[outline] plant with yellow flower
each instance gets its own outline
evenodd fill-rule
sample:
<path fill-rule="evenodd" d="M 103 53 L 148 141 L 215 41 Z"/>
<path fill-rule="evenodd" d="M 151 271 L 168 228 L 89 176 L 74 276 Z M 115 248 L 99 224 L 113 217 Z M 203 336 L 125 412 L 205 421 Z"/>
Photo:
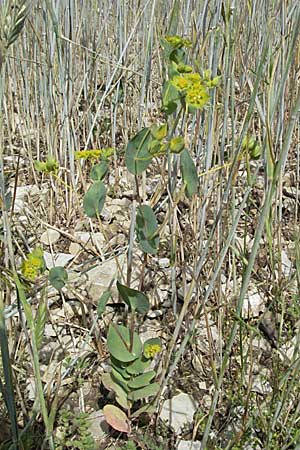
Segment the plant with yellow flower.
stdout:
<path fill-rule="evenodd" d="M 107 338 L 107 345 L 110 355 L 111 370 L 103 374 L 102 379 L 103 385 L 110 391 L 114 392 L 116 401 L 122 409 L 112 405 L 107 405 L 104 410 L 105 417 L 108 423 L 119 431 L 130 432 L 130 417 L 133 410 L 133 417 L 137 417 L 148 408 L 145 399 L 155 396 L 159 390 L 160 384 L 155 381 L 157 373 L 153 364 L 155 356 L 161 352 L 162 346 L 161 342 L 159 338 L 152 338 L 143 343 L 134 325 L 135 319 L 138 315 L 145 315 L 149 309 L 149 300 L 142 292 L 130 288 L 117 282 L 117 286 L 119 294 L 123 302 L 127 305 L 129 313 L 128 326 L 113 324 L 112 322 L 109 326 Z M 103 314 L 107 302 L 110 297 L 110 291 L 106 291 L 101 298 L 98 307 L 98 314 Z M 117 428 L 115 417 L 124 417 L 122 429 Z M 134 408 L 138 401 L 146 404 L 139 405 L 139 409 Z M 122 410 L 127 411 L 127 416 Z"/>
<path fill-rule="evenodd" d="M 26 258 L 23 262 L 21 268 L 21 272 L 24 278 L 28 280 L 29 281 L 35 281 L 35 280 L 41 272 L 43 272 L 45 265 L 43 257 L 43 251 L 41 247 L 38 247 L 28 254 Z"/>

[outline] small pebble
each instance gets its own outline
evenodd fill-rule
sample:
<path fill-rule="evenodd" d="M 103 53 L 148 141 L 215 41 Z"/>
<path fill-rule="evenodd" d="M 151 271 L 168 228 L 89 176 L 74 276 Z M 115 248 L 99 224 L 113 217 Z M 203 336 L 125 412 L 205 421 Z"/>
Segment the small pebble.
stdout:
<path fill-rule="evenodd" d="M 41 236 L 40 240 L 41 242 L 42 243 L 49 246 L 55 244 L 60 238 L 60 234 L 58 231 L 50 229 L 47 229 Z"/>
<path fill-rule="evenodd" d="M 164 313 L 160 310 L 154 310 L 156 311 L 151 311 L 147 314 L 147 318 L 152 319 L 154 319 L 161 316 Z"/>
<path fill-rule="evenodd" d="M 161 258 L 158 260 L 158 264 L 160 268 L 168 268 L 170 266 L 170 262 L 169 258 Z"/>

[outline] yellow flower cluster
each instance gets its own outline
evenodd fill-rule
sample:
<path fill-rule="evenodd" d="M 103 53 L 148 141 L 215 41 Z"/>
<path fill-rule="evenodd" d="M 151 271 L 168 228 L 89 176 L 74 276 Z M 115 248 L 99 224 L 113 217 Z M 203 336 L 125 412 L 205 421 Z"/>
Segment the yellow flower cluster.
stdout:
<path fill-rule="evenodd" d="M 23 277 L 30 281 L 34 281 L 42 270 L 44 269 L 43 250 L 39 247 L 35 248 L 32 252 L 28 254 L 27 259 L 23 261 L 21 268 L 21 270 Z"/>
<path fill-rule="evenodd" d="M 76 151 L 75 154 L 75 160 L 84 159 L 86 160 L 97 159 L 101 156 L 101 150 L 84 150 L 82 151 Z"/>
<path fill-rule="evenodd" d="M 201 108 L 205 106 L 205 104 L 207 104 L 209 100 L 209 95 L 207 91 L 203 86 L 198 86 L 200 87 L 194 87 L 188 90 L 186 96 L 186 100 L 187 104 L 197 108 Z"/>
<path fill-rule="evenodd" d="M 148 345 L 144 350 L 144 354 L 147 359 L 152 358 L 158 353 L 161 351 L 161 346 L 158 344 L 151 344 L 153 345 Z"/>
<path fill-rule="evenodd" d="M 173 80 L 172 78 L 172 83 L 179 91 L 183 91 L 189 88 L 190 87 L 190 83 L 186 77 L 187 76 L 181 75 L 182 76 L 177 75 L 179 76 L 174 76 Z"/>
<path fill-rule="evenodd" d="M 183 74 L 174 76 L 171 82 L 175 87 L 185 95 L 186 103 L 191 106 L 196 108 L 200 108 L 204 107 L 207 103 L 209 99 L 209 94 L 205 82 L 201 79 L 200 74 L 196 73 L 185 73 Z"/>
<path fill-rule="evenodd" d="M 75 154 L 75 160 L 84 159 L 84 160 L 88 160 L 99 159 L 100 157 L 107 158 L 113 154 L 115 149 L 111 148 L 103 148 L 105 149 L 86 150 L 80 151 L 76 151 Z"/>

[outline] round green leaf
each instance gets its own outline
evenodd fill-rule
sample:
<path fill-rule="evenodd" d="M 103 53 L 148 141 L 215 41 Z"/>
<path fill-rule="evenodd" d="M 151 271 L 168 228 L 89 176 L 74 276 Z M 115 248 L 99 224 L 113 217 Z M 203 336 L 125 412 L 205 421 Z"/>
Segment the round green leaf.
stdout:
<path fill-rule="evenodd" d="M 109 328 L 107 340 L 107 344 L 110 354 L 116 359 L 122 362 L 126 362 L 133 361 L 141 355 L 142 351 L 142 344 L 140 339 L 137 333 L 133 332 L 133 343 L 131 352 L 130 350 L 130 332 L 125 326 L 121 325 L 114 326 L 116 325 L 111 324 Z"/>
<path fill-rule="evenodd" d="M 65 285 L 65 284 L 68 279 L 68 274 L 64 267 L 57 266 L 50 269 L 49 274 L 49 281 L 53 287 L 57 289 L 58 290 L 62 289 Z"/>
<path fill-rule="evenodd" d="M 83 203 L 83 207 L 85 212 L 87 216 L 91 218 L 96 217 L 100 213 L 103 208 L 105 200 L 106 190 L 104 185 L 102 181 L 97 181 L 91 185 L 84 197 Z"/>

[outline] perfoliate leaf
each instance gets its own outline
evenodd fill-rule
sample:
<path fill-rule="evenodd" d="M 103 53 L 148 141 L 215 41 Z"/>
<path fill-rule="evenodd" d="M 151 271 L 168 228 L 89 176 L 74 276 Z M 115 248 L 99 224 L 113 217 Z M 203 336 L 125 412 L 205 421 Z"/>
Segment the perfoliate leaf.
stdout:
<path fill-rule="evenodd" d="M 129 394 L 128 395 L 129 400 L 135 402 L 144 398 L 156 395 L 160 388 L 160 386 L 158 383 L 154 383 L 139 389 L 135 390 Z"/>
<path fill-rule="evenodd" d="M 112 380 L 116 383 L 121 386 L 124 391 L 128 392 L 128 388 L 127 381 L 122 375 L 120 372 L 113 368 L 112 367 L 111 376 L 112 376 Z"/>
<path fill-rule="evenodd" d="M 108 424 L 116 430 L 125 433 L 130 433 L 131 429 L 130 423 L 128 418 L 124 412 L 116 406 L 108 404 L 109 405 L 105 405 L 103 409 L 103 413 Z"/>
<path fill-rule="evenodd" d="M 221 78 L 221 76 L 218 76 L 214 77 L 214 78 L 207 81 L 206 82 L 206 86 L 209 88 L 214 88 L 218 86 L 220 82 Z"/>
<path fill-rule="evenodd" d="M 242 143 L 242 148 L 248 150 L 253 150 L 256 144 L 256 140 L 255 137 L 253 137 L 245 136 Z"/>
<path fill-rule="evenodd" d="M 157 124 L 152 126 L 151 129 L 151 133 L 154 138 L 155 139 L 159 141 L 160 141 L 166 137 L 167 136 L 168 128 L 167 123 L 163 124 Z"/>
<path fill-rule="evenodd" d="M 149 128 L 144 128 L 132 139 L 128 143 L 125 154 L 125 163 L 127 168 L 132 174 L 136 175 L 140 174 L 147 169 L 152 160 L 152 156 L 149 150 L 149 146 L 152 139 L 151 132 Z"/>
<path fill-rule="evenodd" d="M 178 75 L 181 73 L 178 70 L 178 66 L 174 61 L 170 61 L 170 62 L 167 67 L 168 71 L 168 79 L 171 80 L 172 80 L 173 77 Z M 173 51 L 172 49 L 171 51 Z"/>
<path fill-rule="evenodd" d="M 163 144 L 159 141 L 155 139 L 153 139 L 150 144 L 148 149 L 150 154 L 153 156 L 158 156 L 163 153 L 164 153 L 165 144 Z"/>
<path fill-rule="evenodd" d="M 131 389 L 138 389 L 143 387 L 149 385 L 150 381 L 156 376 L 156 372 L 153 370 L 146 372 L 141 375 L 137 376 L 128 382 L 128 387 Z"/>
<path fill-rule="evenodd" d="M 131 375 L 137 375 L 143 373 L 145 369 L 149 367 L 151 363 L 151 360 L 144 357 L 144 355 L 141 356 L 126 367 L 126 372 Z"/>
<path fill-rule="evenodd" d="M 129 380 L 131 376 L 127 371 L 127 367 L 128 367 L 130 363 L 124 363 L 117 360 L 111 356 L 110 358 L 111 360 L 111 364 L 112 368 L 119 372 L 125 380 Z"/>
<path fill-rule="evenodd" d="M 182 136 L 179 136 L 172 138 L 169 143 L 171 153 L 179 153 L 184 149 L 185 145 L 185 141 L 183 137 Z"/>
<path fill-rule="evenodd" d="M 38 160 L 34 162 L 35 169 L 38 171 L 46 173 L 55 173 L 57 172 L 59 168 L 59 162 L 52 157 L 50 155 L 45 162 L 42 162 Z"/>
<path fill-rule="evenodd" d="M 107 390 L 112 391 L 115 393 L 116 399 L 120 406 L 121 406 L 126 409 L 130 408 L 131 404 L 127 398 L 127 394 L 125 390 L 118 384 L 113 381 L 110 373 L 104 373 L 101 378 L 101 380 L 104 386 Z"/>
<path fill-rule="evenodd" d="M 107 340 L 107 346 L 111 355 L 116 359 L 122 362 L 126 362 L 133 361 L 141 355 L 142 351 L 142 344 L 140 339 L 137 333 L 133 332 L 133 342 L 132 349 L 130 349 L 130 332 L 125 326 L 121 325 L 115 325 L 111 324 L 109 328 Z"/>

